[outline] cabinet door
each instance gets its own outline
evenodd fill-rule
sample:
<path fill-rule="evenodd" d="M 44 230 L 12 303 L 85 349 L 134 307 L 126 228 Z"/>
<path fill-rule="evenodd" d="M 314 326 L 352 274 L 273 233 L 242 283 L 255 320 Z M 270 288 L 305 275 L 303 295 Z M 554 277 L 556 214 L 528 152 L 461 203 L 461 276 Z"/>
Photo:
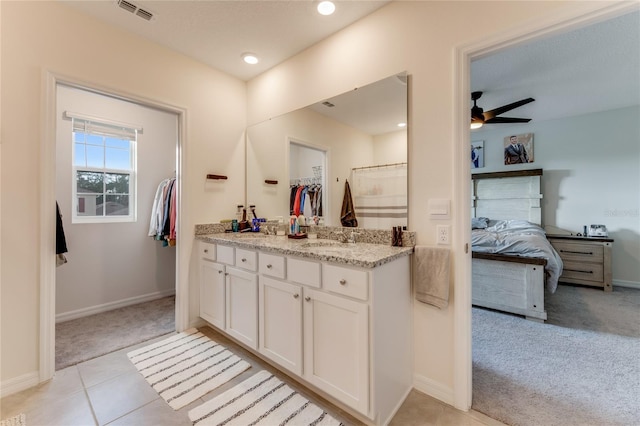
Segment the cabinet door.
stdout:
<path fill-rule="evenodd" d="M 302 290 L 300 286 L 261 276 L 259 290 L 259 330 L 260 352 L 270 359 L 298 375 L 302 376 Z"/>
<path fill-rule="evenodd" d="M 258 346 L 257 335 L 257 309 L 258 291 L 257 278 L 256 274 L 243 271 L 230 267 L 226 267 L 226 332 L 255 350 Z"/>
<path fill-rule="evenodd" d="M 225 283 L 224 266 L 201 258 L 200 263 L 200 316 L 213 325 L 221 329 L 225 329 Z"/>
<path fill-rule="evenodd" d="M 304 378 L 319 388 L 342 401 L 366 416 L 369 406 L 369 344 L 368 305 L 314 290 L 305 288 L 303 308 L 304 322 Z"/>

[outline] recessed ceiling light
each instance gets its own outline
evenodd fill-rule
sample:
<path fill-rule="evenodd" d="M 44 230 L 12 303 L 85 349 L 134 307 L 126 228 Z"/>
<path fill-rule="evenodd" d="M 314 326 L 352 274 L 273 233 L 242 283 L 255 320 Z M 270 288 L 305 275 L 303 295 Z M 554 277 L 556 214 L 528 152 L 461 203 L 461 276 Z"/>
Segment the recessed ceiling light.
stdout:
<path fill-rule="evenodd" d="M 242 56 L 243 60 L 248 64 L 257 64 L 259 61 L 258 57 L 255 54 L 251 53 L 244 53 Z"/>
<path fill-rule="evenodd" d="M 407 123 L 403 122 L 401 122 L 396 125 L 401 128 L 402 128 L 406 127 Z"/>
<path fill-rule="evenodd" d="M 331 1 L 322 1 L 318 4 L 317 8 L 318 12 L 322 15 L 329 15 L 333 14 L 336 8 L 335 4 Z"/>

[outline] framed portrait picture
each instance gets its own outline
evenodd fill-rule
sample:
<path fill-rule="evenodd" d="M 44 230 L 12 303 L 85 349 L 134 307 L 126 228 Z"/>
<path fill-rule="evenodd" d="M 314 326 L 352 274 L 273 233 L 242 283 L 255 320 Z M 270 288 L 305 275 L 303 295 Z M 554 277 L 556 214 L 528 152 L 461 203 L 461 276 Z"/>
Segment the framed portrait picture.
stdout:
<path fill-rule="evenodd" d="M 484 141 L 471 141 L 471 169 L 475 169 L 484 167 Z"/>
<path fill-rule="evenodd" d="M 506 165 L 528 163 L 534 162 L 533 133 L 527 133 L 523 134 L 506 136 L 504 139 L 504 164 Z"/>

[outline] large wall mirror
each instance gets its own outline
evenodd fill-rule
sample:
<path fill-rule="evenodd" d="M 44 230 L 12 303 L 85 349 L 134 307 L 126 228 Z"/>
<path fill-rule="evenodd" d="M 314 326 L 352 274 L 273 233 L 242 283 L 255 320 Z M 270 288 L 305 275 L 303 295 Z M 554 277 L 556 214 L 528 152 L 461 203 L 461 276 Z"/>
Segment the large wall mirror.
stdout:
<path fill-rule="evenodd" d="M 401 73 L 252 126 L 247 129 L 247 177 L 246 202 L 255 206 L 259 216 L 269 219 L 288 218 L 294 208 L 298 188 L 303 188 L 306 196 L 300 209 L 307 217 L 318 216 L 324 225 L 339 226 L 345 190 L 345 181 L 348 180 L 359 227 L 369 229 L 388 229 L 393 226 L 407 225 L 407 73 Z"/>

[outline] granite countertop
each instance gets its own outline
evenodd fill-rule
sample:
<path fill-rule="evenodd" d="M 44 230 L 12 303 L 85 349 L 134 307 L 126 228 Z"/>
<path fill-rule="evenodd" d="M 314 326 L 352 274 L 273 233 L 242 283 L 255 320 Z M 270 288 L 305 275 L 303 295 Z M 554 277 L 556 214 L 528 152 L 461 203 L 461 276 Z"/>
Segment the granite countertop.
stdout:
<path fill-rule="evenodd" d="M 196 235 L 196 240 L 248 249 L 254 249 L 277 254 L 288 255 L 329 262 L 338 263 L 367 268 L 374 268 L 396 259 L 413 253 L 413 247 L 396 247 L 388 245 L 365 243 L 342 243 L 336 240 L 324 239 L 290 239 L 286 236 L 267 235 L 259 233 L 217 233 L 213 234 Z"/>

